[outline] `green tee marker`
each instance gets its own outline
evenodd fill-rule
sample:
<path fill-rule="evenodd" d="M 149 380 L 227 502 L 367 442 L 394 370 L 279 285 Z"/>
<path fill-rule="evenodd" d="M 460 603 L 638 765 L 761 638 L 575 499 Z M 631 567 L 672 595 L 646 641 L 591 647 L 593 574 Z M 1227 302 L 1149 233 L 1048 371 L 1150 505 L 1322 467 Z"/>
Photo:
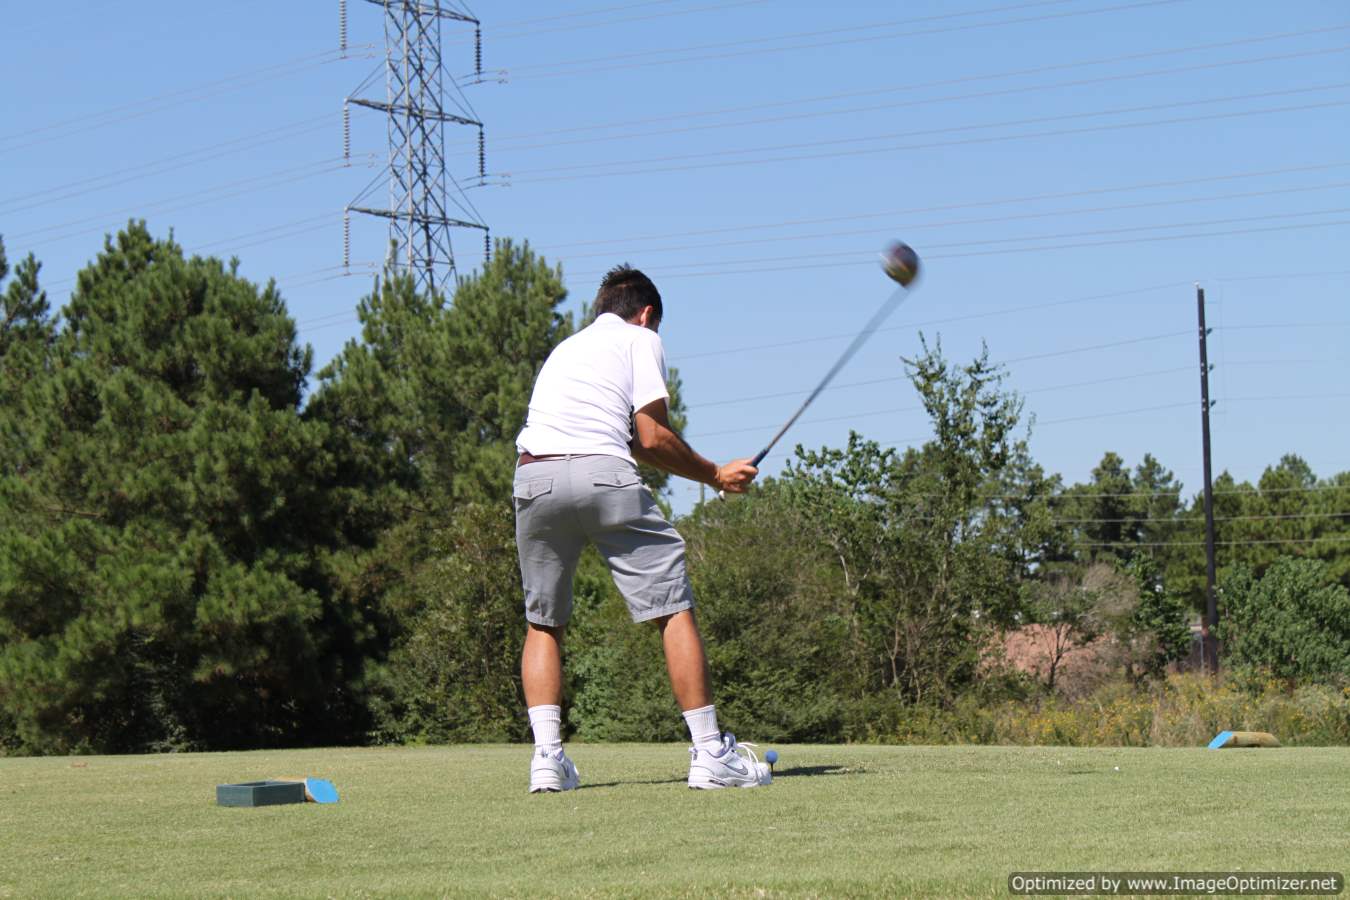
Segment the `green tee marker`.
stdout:
<path fill-rule="evenodd" d="M 217 785 L 217 803 L 222 806 L 251 807 L 310 802 L 325 804 L 334 804 L 338 802 L 338 793 L 332 782 L 324 779 L 297 777 L 284 777 L 264 781 Z"/>

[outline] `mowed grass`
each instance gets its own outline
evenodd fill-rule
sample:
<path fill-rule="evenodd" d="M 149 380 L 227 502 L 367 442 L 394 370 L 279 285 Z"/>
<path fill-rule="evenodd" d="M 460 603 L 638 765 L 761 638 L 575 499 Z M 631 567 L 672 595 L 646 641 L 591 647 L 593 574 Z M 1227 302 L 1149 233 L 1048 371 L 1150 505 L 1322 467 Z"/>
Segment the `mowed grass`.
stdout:
<path fill-rule="evenodd" d="M 575 745 L 569 748 L 583 776 L 583 790 L 555 795 L 527 795 L 528 747 L 471 746 L 0 760 L 0 897 L 23 896 L 611 896 L 938 895 L 1007 896 L 1007 876 L 1015 870 L 1350 870 L 1350 748 L 1257 750 L 826 746 L 783 746 L 772 787 L 697 793 L 684 787 L 688 756 L 680 745 Z M 296 805 L 252 809 L 215 806 L 215 784 L 309 774 L 334 780 L 342 795 L 337 806 Z"/>

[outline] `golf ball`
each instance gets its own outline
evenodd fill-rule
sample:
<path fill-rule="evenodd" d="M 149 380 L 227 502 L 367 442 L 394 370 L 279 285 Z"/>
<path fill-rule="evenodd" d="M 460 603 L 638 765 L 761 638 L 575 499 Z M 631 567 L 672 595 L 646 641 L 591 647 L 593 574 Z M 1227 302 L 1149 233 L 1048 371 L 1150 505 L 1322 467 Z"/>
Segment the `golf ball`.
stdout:
<path fill-rule="evenodd" d="M 896 241 L 890 244 L 882 254 L 882 267 L 888 276 L 903 286 L 908 286 L 918 275 L 920 266 L 918 254 L 905 243 Z"/>
<path fill-rule="evenodd" d="M 778 753 L 774 750 L 770 749 L 765 752 L 765 760 L 771 765 L 777 762 L 778 758 Z"/>

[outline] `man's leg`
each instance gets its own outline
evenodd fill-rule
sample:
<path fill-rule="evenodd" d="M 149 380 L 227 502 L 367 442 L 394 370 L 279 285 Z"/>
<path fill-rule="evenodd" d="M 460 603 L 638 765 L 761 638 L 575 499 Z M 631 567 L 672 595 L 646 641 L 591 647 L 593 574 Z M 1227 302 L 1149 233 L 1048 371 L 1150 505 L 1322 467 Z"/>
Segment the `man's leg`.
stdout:
<path fill-rule="evenodd" d="M 579 779 L 575 767 L 562 751 L 561 724 L 562 665 L 561 653 L 564 628 L 528 623 L 521 661 L 522 682 L 536 750 L 531 765 L 531 792 L 571 790 L 578 785 Z"/>
<path fill-rule="evenodd" d="M 564 629 L 560 627 L 549 627 L 528 623 L 522 655 L 521 668 L 522 681 L 527 707 L 546 705 L 560 706 L 562 696 L 562 644 Z"/>
<path fill-rule="evenodd" d="M 721 734 L 712 700 L 711 683 L 704 647 L 692 610 L 686 610 L 656 620 L 661 633 L 672 690 L 686 722 L 695 748 L 710 753 L 719 754 L 723 751 Z"/>
<path fill-rule="evenodd" d="M 672 688 L 693 740 L 689 787 L 709 788 L 766 784 L 771 780 L 768 767 L 738 753 L 744 747 L 718 728 L 704 646 L 693 614 L 694 597 L 685 568 L 685 542 L 676 529 L 665 519 L 653 495 L 641 485 L 635 465 L 612 459 L 597 461 L 588 475 L 593 489 L 588 492 L 589 535 L 605 559 L 615 583 L 625 599 L 634 622 L 655 621 L 661 634 Z"/>
<path fill-rule="evenodd" d="M 575 767 L 563 752 L 561 739 L 562 639 L 572 606 L 572 579 L 585 536 L 564 526 L 571 517 L 568 460 L 534 462 L 517 468 L 513 488 L 516 516 L 516 532 L 527 623 L 521 661 L 522 684 L 536 746 L 531 762 L 530 792 L 571 790 L 580 783 Z"/>
<path fill-rule="evenodd" d="M 662 639 L 668 671 L 674 695 L 683 712 L 712 705 L 711 686 L 704 646 L 692 610 L 686 610 L 656 620 Z"/>

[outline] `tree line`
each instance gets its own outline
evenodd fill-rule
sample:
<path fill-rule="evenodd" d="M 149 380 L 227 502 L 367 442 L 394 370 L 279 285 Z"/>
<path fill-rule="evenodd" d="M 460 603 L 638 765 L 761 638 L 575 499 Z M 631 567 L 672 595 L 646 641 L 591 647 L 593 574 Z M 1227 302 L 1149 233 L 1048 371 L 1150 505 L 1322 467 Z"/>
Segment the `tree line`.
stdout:
<path fill-rule="evenodd" d="M 10 269 L 0 245 L 0 750 L 11 753 L 121 752 L 416 741 L 520 740 L 526 737 L 517 668 L 523 628 L 509 489 L 515 449 L 534 377 L 551 349 L 584 323 L 565 311 L 564 275 L 524 244 L 498 240 L 491 263 L 458 281 L 452 297 L 419 293 L 410 278 L 388 272 L 357 305 L 361 332 L 317 373 L 277 288 L 240 278 L 235 262 L 192 256 L 133 221 L 80 272 L 67 304 L 53 312 L 31 255 Z M 1022 402 L 987 355 L 959 364 L 928 339 L 904 368 L 931 421 L 934 436 L 920 446 L 891 450 L 854 433 L 845 447 L 799 448 L 785 471 L 735 502 L 702 504 L 680 520 L 724 720 L 765 739 L 829 741 L 880 737 L 899 709 L 942 708 L 966 697 L 1026 697 L 1055 687 L 1003 664 L 998 636 L 1037 623 L 1071 644 L 1109 637 L 1124 679 L 1143 684 L 1190 650 L 1189 624 L 1205 598 L 1201 506 L 1153 456 L 1133 465 L 1107 452 L 1085 483 L 1067 484 L 1031 459 Z M 1224 474 L 1215 481 L 1227 664 L 1295 682 L 1350 680 L 1350 472 L 1321 478 L 1290 454 L 1249 485 Z M 588 553 L 577 575 L 575 622 L 568 635 L 568 732 L 583 740 L 682 740 L 655 635 L 632 625 L 599 557 Z M 677 373 L 672 373 L 672 421 L 685 423 Z M 647 483 L 661 493 L 667 476 L 646 470 Z"/>

